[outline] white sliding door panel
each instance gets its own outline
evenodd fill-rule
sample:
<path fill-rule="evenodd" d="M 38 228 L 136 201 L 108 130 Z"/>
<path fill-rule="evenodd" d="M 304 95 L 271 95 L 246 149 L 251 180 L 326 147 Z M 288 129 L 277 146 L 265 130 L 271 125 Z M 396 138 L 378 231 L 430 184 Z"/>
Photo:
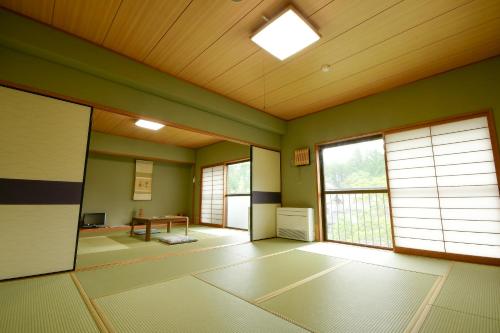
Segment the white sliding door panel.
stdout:
<path fill-rule="evenodd" d="M 394 170 L 412 170 L 412 171 L 418 168 L 427 167 L 434 167 L 434 161 L 432 157 L 423 157 L 421 158 L 414 158 L 406 160 L 398 160 L 394 161 L 388 160 L 388 164 L 387 165 L 389 169 Z"/>
<path fill-rule="evenodd" d="M 495 167 L 494 162 L 478 162 L 480 163 L 475 163 L 458 165 L 436 166 L 436 175 L 441 176 L 448 176 L 468 174 L 481 173 L 495 173 Z"/>
<path fill-rule="evenodd" d="M 489 138 L 484 139 L 476 139 L 458 143 L 450 144 L 449 143 L 441 145 L 434 145 L 433 152 L 437 156 L 448 154 L 454 154 L 470 152 L 485 150 L 489 150 L 492 148 Z"/>
<path fill-rule="evenodd" d="M 439 208 L 439 205 L 437 201 L 432 198 L 402 198 L 394 197 L 392 200 L 392 207 L 395 208 L 408 208 L 413 207 L 418 208 L 422 207 L 431 208 Z"/>
<path fill-rule="evenodd" d="M 405 150 L 400 150 L 392 152 L 387 152 L 387 158 L 391 161 L 393 161 L 411 159 L 428 157 L 432 156 L 432 150 L 430 146 L 428 147 L 416 148 L 412 148 Z"/>
<path fill-rule="evenodd" d="M 76 242 L 84 176 L 91 109 L 90 107 L 0 86 L 0 230 L 0 280 L 69 270 L 73 270 L 76 253 Z"/>
<path fill-rule="evenodd" d="M 448 122 L 448 123 L 437 125 L 432 126 L 433 135 L 438 135 L 451 133 L 458 132 L 462 132 L 466 130 L 471 130 L 481 128 L 488 128 L 488 122 L 486 117 L 478 117 L 474 118 L 465 120 Z"/>
<path fill-rule="evenodd" d="M 227 197 L 227 227 L 248 230 L 249 222 L 249 215 L 250 199 L 250 195 L 246 196 L 233 196 Z"/>
<path fill-rule="evenodd" d="M 395 189 L 418 188 L 434 188 L 436 184 L 436 180 L 434 174 L 433 177 L 418 177 L 398 178 L 390 180 L 390 187 Z"/>
<path fill-rule="evenodd" d="M 433 131 L 433 135 L 432 141 L 434 146 L 439 148 L 444 145 L 452 144 L 452 143 L 458 147 L 464 147 L 463 143 L 472 142 L 487 139 L 489 139 L 489 131 L 487 127 L 486 128 L 472 129 L 464 129 L 460 131 L 455 132 L 446 134 L 440 134 L 438 135 L 434 134 L 435 131 Z M 467 151 L 467 149 L 464 150 Z"/>
<path fill-rule="evenodd" d="M 425 229 L 421 228 L 417 229 L 413 228 L 406 228 L 394 227 L 394 235 L 397 237 L 409 238 L 430 240 L 441 241 L 443 237 L 441 230 L 431 229 Z"/>
<path fill-rule="evenodd" d="M 438 196 L 437 191 L 437 187 L 431 187 L 427 188 L 406 188 L 392 189 L 391 187 L 391 197 L 396 198 L 398 197 L 403 198 L 437 198 Z M 437 200 L 436 201 L 435 199 L 433 204 L 436 204 Z"/>
<path fill-rule="evenodd" d="M 265 149 L 256 147 L 252 147 L 252 191 L 271 192 L 281 192 L 281 170 L 280 153 L 275 151 Z"/>
<path fill-rule="evenodd" d="M 408 149 L 412 149 L 428 147 L 430 146 L 430 137 L 427 136 L 419 139 L 406 140 L 397 142 L 390 143 L 386 143 L 386 151 L 389 153 L 400 151 L 403 151 Z M 426 132 L 425 135 L 427 135 Z"/>
<path fill-rule="evenodd" d="M 253 204 L 252 207 L 252 231 L 251 238 L 252 236 L 252 241 L 257 240 L 271 238 L 276 237 L 277 230 L 276 229 L 276 212 L 277 208 L 281 207 L 281 204 Z"/>
<path fill-rule="evenodd" d="M 487 116 L 479 116 L 474 118 L 385 135 L 388 164 L 388 170 L 396 246 L 434 251 L 487 257 L 500 258 L 500 198 L 492 145 Z"/>
<path fill-rule="evenodd" d="M 218 225 L 222 225 L 224 217 L 224 166 L 222 165 L 211 167 L 202 168 L 202 186 L 201 193 L 202 191 L 201 204 L 201 214 L 200 219 L 201 223 Z"/>
<path fill-rule="evenodd" d="M 467 163 L 472 164 L 483 162 L 493 162 L 493 156 L 491 150 L 479 150 L 481 151 L 459 153 L 455 154 L 448 154 L 436 155 L 434 158 L 436 166 L 442 166 L 459 165 Z"/>
<path fill-rule="evenodd" d="M 472 244 L 456 243 L 450 242 L 447 246 L 447 252 L 452 253 L 458 254 L 471 255 L 496 258 L 500 258 L 500 246 L 482 245 L 476 244 Z"/>
<path fill-rule="evenodd" d="M 444 245 L 443 241 L 438 241 L 419 239 L 410 238 L 402 237 L 395 236 L 395 241 L 397 246 L 401 247 L 417 249 L 425 250 L 429 251 L 444 252 Z"/>
<path fill-rule="evenodd" d="M 276 237 L 276 208 L 281 207 L 281 157 L 279 152 L 251 146 L 251 220 L 250 224 L 251 236 L 251 240 L 256 240 Z"/>
<path fill-rule="evenodd" d="M 250 181 L 251 176 L 250 173 L 250 161 L 243 161 L 245 162 L 240 162 L 228 164 L 226 168 L 226 205 L 227 219 L 225 223 L 227 227 L 247 230 L 249 229 L 250 205 L 250 196 L 251 192 Z"/>
<path fill-rule="evenodd" d="M 430 133 L 430 129 L 427 127 L 417 129 L 404 131 L 392 134 L 386 136 L 384 140 L 386 144 L 390 146 L 392 144 L 398 143 L 402 145 L 398 147 L 400 151 L 400 149 L 414 148 L 415 142 L 419 142 L 418 139 L 425 138 L 429 139 Z M 426 146 L 430 144 L 430 140 L 429 142 Z M 408 142 L 403 144 L 402 143 L 408 141 Z"/>
<path fill-rule="evenodd" d="M 443 226 L 444 230 L 455 230 L 475 232 L 492 233 L 500 234 L 500 222 L 492 221 L 481 221 L 459 220 L 443 220 Z"/>
<path fill-rule="evenodd" d="M 434 177 L 435 175 L 435 171 L 434 167 L 419 167 L 421 168 L 399 169 L 401 170 L 395 169 L 393 169 L 392 172 L 393 176 L 392 180 L 399 179 L 406 179 L 412 177 Z"/>
<path fill-rule="evenodd" d="M 0 275 L 2 279 L 6 278 L 21 277 L 68 270 L 72 269 L 76 245 L 78 216 L 80 207 L 76 205 L 0 205 L 1 226 L 5 237 L 1 237 L 2 241 L 0 248 L 2 252 Z M 11 254 L 12 249 L 16 249 L 16 254 Z"/>
<path fill-rule="evenodd" d="M 426 229 L 430 229 L 432 230 L 437 229 L 441 230 L 442 229 L 441 220 L 439 219 L 423 219 L 409 218 L 393 217 L 393 223 L 394 227 L 411 228 L 415 228 L 413 227 L 418 226 L 420 228 Z"/>
<path fill-rule="evenodd" d="M 444 248 L 444 237 L 442 231 L 440 209 L 435 168 L 429 127 L 392 134 L 385 137 L 386 145 L 391 146 L 398 145 L 399 155 L 393 155 L 393 153 L 387 153 L 389 182 L 391 193 L 391 202 L 394 228 L 395 246 L 408 247 L 425 250 L 440 251 Z"/>

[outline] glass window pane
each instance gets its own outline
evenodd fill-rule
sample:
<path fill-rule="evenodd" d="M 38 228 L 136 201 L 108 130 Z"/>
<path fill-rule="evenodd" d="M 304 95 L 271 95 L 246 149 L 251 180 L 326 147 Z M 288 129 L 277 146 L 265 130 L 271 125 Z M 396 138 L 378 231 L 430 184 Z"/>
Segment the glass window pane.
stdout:
<path fill-rule="evenodd" d="M 373 188 L 386 188 L 385 160 L 384 159 L 384 147 L 382 138 L 372 140 L 342 145 L 322 149 L 323 169 L 325 186 L 325 190 L 346 189 Z"/>
<path fill-rule="evenodd" d="M 246 196 L 231 196 L 227 197 L 227 227 L 242 229 L 247 230 L 249 225 L 249 215 L 250 199 L 250 195 Z"/>
<path fill-rule="evenodd" d="M 227 194 L 250 194 L 250 161 L 246 162 L 232 164 L 227 165 Z"/>
<path fill-rule="evenodd" d="M 346 142 L 339 145 L 328 147 L 321 150 L 322 162 L 322 170 L 324 177 L 324 190 L 329 191 L 335 190 L 336 192 L 324 193 L 324 207 L 326 219 L 326 238 L 329 240 L 389 248 L 393 247 L 390 220 L 385 167 L 383 138 L 372 138 L 364 141 L 356 141 Z M 393 152 L 398 155 L 401 152 Z"/>

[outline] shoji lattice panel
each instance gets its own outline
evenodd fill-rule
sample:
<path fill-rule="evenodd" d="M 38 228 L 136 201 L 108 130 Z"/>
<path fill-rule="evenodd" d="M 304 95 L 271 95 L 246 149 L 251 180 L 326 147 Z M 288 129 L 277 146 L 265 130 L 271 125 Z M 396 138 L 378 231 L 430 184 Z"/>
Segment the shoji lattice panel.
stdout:
<path fill-rule="evenodd" d="M 435 251 L 489 257 L 500 258 L 500 198 L 487 116 L 481 116 L 476 118 L 452 122 L 389 134 L 385 136 L 388 169 L 395 239 L 395 246 Z"/>
<path fill-rule="evenodd" d="M 201 210 L 201 223 L 214 224 L 220 225 L 223 223 L 224 209 L 224 165 L 219 166 L 203 168 L 202 173 L 202 187 Z"/>

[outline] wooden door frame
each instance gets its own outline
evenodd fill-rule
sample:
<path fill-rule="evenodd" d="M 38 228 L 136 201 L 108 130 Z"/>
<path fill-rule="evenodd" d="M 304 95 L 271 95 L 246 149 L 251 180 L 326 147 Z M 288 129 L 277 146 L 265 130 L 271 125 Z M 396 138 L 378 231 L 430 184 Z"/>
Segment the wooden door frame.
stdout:
<path fill-rule="evenodd" d="M 229 166 L 231 165 L 248 162 L 252 163 L 250 159 L 245 159 L 247 160 L 243 160 L 233 161 L 225 163 L 225 179 L 224 200 L 225 207 L 224 218 L 224 228 L 239 230 L 245 231 L 249 231 L 250 227 L 249 225 L 247 229 L 238 228 L 232 227 L 227 226 L 227 197 L 230 196 L 249 196 L 251 199 L 251 189 L 250 187 L 250 192 L 247 194 L 237 194 L 235 195 L 227 194 L 227 188 L 226 188 L 228 172 L 227 171 Z M 250 216 L 249 218 L 249 223 L 250 225 Z M 251 169 L 250 172 L 251 174 Z"/>
<path fill-rule="evenodd" d="M 200 166 L 200 174 L 198 179 L 200 180 L 199 202 L 198 207 L 199 208 L 198 215 L 198 224 L 206 226 L 222 228 L 227 228 L 226 223 L 227 218 L 226 195 L 226 183 L 227 169 L 227 165 L 232 164 L 240 163 L 242 162 L 251 161 L 250 158 L 241 158 L 237 159 L 229 160 Z M 201 214 L 202 216 L 202 203 L 203 181 L 203 170 L 207 168 L 215 167 L 218 166 L 223 166 L 223 216 L 222 223 L 218 224 L 202 223 Z"/>

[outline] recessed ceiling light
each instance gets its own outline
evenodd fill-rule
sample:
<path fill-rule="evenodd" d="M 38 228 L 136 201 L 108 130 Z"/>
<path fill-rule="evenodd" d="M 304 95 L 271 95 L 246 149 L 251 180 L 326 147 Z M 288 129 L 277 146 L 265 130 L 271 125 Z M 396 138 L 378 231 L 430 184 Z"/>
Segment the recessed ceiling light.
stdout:
<path fill-rule="evenodd" d="M 137 120 L 135 123 L 136 126 L 152 130 L 158 130 L 164 127 L 165 125 L 158 123 L 146 120 L 140 119 L 141 120 Z"/>
<path fill-rule="evenodd" d="M 289 7 L 279 15 L 272 19 L 255 34 L 251 38 L 251 40 L 277 58 L 283 60 L 298 52 L 308 46 L 320 39 L 319 35 L 313 28 L 293 7 Z"/>

